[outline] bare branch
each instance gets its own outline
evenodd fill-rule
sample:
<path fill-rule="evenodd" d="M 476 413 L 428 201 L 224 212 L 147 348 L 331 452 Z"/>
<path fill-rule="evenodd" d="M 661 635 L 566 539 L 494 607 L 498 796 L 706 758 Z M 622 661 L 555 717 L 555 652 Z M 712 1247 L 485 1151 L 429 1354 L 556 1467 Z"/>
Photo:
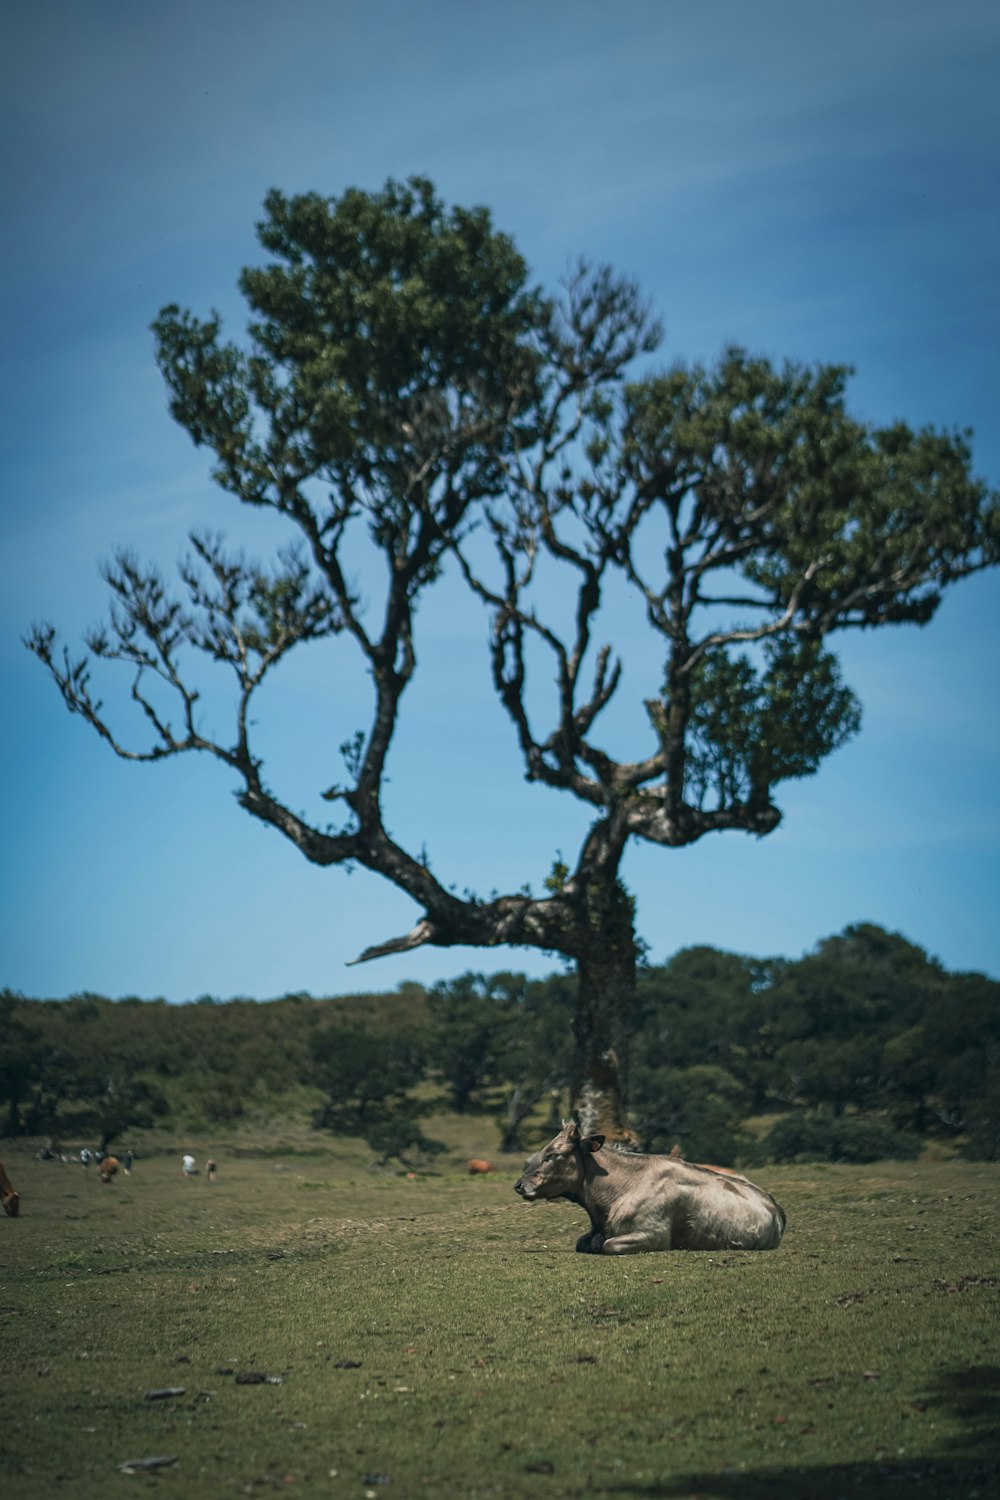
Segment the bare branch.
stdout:
<path fill-rule="evenodd" d="M 349 967 L 392 954 L 411 950 L 434 941 L 433 926 L 424 918 L 407 934 L 367 948 L 354 959 L 349 961 Z"/>
<path fill-rule="evenodd" d="M 695 645 L 679 668 L 682 673 L 690 673 L 706 653 L 713 648 L 727 644 L 756 642 L 777 635 L 794 627 L 802 605 L 803 598 L 811 582 L 830 559 L 825 556 L 815 559 L 809 564 L 795 586 L 782 613 L 768 623 L 755 627 L 737 628 L 727 631 L 716 631 L 705 637 Z"/>
<path fill-rule="evenodd" d="M 346 862 L 359 857 L 360 838 L 357 832 L 346 831 L 335 834 L 318 830 L 267 792 L 261 782 L 259 765 L 255 762 L 244 763 L 238 767 L 245 778 L 245 787 L 238 795 L 239 804 L 254 816 L 282 832 L 310 862 L 320 866 L 329 866 Z"/>

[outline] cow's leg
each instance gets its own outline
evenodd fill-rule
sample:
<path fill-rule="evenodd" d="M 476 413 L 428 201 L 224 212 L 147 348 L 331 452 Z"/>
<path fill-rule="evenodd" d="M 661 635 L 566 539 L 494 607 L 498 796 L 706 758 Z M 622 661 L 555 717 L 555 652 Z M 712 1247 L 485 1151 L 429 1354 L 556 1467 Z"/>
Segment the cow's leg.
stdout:
<path fill-rule="evenodd" d="M 652 1230 L 639 1230 L 606 1238 L 600 1248 L 600 1253 L 617 1255 L 637 1253 L 647 1251 L 662 1251 L 671 1249 L 671 1236 L 669 1227 Z"/>
<path fill-rule="evenodd" d="M 603 1233 L 597 1229 L 591 1229 L 577 1240 L 575 1248 L 578 1253 L 596 1254 L 601 1252 L 603 1241 Z"/>

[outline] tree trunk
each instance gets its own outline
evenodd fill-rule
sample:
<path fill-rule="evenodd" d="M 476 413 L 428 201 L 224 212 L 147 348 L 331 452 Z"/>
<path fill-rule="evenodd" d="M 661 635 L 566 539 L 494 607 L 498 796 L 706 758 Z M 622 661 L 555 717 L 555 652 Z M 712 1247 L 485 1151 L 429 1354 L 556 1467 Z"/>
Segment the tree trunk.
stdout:
<path fill-rule="evenodd" d="M 545 1096 L 549 1096 L 549 1110 L 543 1129 L 550 1135 L 556 1134 L 561 1126 L 561 1106 L 563 1089 L 554 1085 L 559 1073 L 551 1073 L 535 1085 L 520 1082 L 514 1085 L 506 1101 L 504 1113 L 497 1123 L 501 1131 L 500 1152 L 507 1153 L 525 1150 L 520 1133 L 522 1124 Z"/>
<path fill-rule="evenodd" d="M 637 948 L 635 939 L 633 902 L 618 880 L 592 882 L 587 891 L 587 938 L 577 960 L 578 987 L 575 1023 L 575 1053 L 572 1092 L 575 1115 L 585 1135 L 599 1134 L 633 1148 L 640 1144 L 627 1115 L 627 1068 L 636 983 Z"/>
<path fill-rule="evenodd" d="M 540 1091 L 525 1089 L 523 1085 L 517 1083 L 512 1090 L 506 1102 L 504 1114 L 498 1122 L 501 1132 L 500 1151 L 505 1154 L 524 1150 L 520 1137 L 520 1127 L 540 1097 Z"/>

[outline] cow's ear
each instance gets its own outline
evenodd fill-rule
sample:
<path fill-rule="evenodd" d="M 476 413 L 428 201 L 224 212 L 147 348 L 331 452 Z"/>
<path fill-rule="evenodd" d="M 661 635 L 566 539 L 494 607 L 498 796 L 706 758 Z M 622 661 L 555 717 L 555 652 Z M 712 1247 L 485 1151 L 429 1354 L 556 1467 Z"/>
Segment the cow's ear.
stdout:
<path fill-rule="evenodd" d="M 605 1139 L 605 1135 L 593 1135 L 582 1140 L 581 1145 L 584 1150 L 592 1153 L 597 1151 L 604 1145 Z"/>

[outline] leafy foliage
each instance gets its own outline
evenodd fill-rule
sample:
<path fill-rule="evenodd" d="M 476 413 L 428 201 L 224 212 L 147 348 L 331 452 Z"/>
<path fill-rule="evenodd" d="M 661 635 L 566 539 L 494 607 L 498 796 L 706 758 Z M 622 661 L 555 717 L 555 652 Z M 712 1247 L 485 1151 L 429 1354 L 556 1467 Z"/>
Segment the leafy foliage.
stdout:
<path fill-rule="evenodd" d="M 267 1003 L 236 1001 L 179 1006 L 81 995 L 64 1002 L 34 1002 L 5 991 L 0 997 L 5 1046 L 0 1055 L 5 1134 L 113 1140 L 143 1128 L 239 1128 L 284 1115 L 311 1119 L 317 1128 L 361 1137 L 383 1158 L 427 1159 L 437 1148 L 420 1123 L 442 1106 L 495 1119 L 501 1151 L 529 1150 L 569 1109 L 575 992 L 572 976 L 558 973 L 540 981 L 503 971 L 491 976 L 469 973 L 428 990 L 406 984 L 397 993 L 322 1000 L 293 995 Z M 976 1158 L 1000 1160 L 1000 984 L 980 974 L 950 974 L 915 944 L 871 924 L 859 924 L 823 941 L 801 960 L 757 960 L 704 947 L 682 950 L 665 965 L 640 970 L 630 1100 L 645 1147 L 722 1164 L 761 1158 L 868 1161 L 888 1152 L 904 1156 L 933 1138 Z M 759 1116 L 769 1117 L 770 1129 L 761 1137 Z"/>
<path fill-rule="evenodd" d="M 433 1063 L 448 1091 L 450 1106 L 459 1113 L 466 1112 L 474 1098 L 503 1078 L 503 1060 L 508 1038 L 510 1012 L 524 986 L 523 976 L 499 974 L 489 979 L 480 974 L 468 973 L 455 980 L 434 986 L 428 999 L 434 1028 Z"/>
<path fill-rule="evenodd" d="M 310 1036 L 306 1080 L 320 1089 L 325 1097 L 313 1120 L 316 1127 L 363 1138 L 375 1151 L 383 1164 L 391 1158 L 407 1159 L 413 1153 L 422 1158 L 438 1153 L 444 1146 L 424 1134 L 417 1120 L 422 1110 L 411 1092 L 425 1076 L 428 1062 L 427 1037 L 410 1027 L 381 1033 L 367 1025 L 334 1023 L 316 1028 Z"/>
<path fill-rule="evenodd" d="M 640 979 L 640 1005 L 632 1085 L 634 1112 L 665 1150 L 677 1139 L 687 1154 L 706 1153 L 712 1137 L 728 1131 L 733 1154 L 740 1155 L 742 1121 L 749 1115 L 807 1109 L 806 1121 L 822 1119 L 827 1138 L 836 1137 L 841 1119 L 849 1136 L 860 1112 L 915 1135 L 965 1141 L 964 1148 L 991 1159 L 996 1153 L 996 1106 L 991 1083 L 1000 1053 L 1000 985 L 982 975 L 950 975 L 913 943 L 870 924 L 858 924 L 820 943 L 814 952 L 796 962 L 751 960 L 705 948 L 684 950 L 661 969 L 646 969 Z M 689 1073 L 704 1068 L 702 1092 L 694 1097 L 670 1075 L 673 1068 Z M 821 1159 L 831 1159 L 818 1126 L 811 1136 Z"/>
<path fill-rule="evenodd" d="M 640 1069 L 636 1080 L 637 1098 L 636 1118 L 644 1143 L 650 1150 L 666 1153 L 681 1145 L 686 1158 L 701 1162 L 727 1164 L 745 1159 L 753 1143 L 741 1124 L 747 1112 L 747 1090 L 733 1074 L 720 1067 L 698 1064 L 685 1069 L 668 1068 Z"/>
<path fill-rule="evenodd" d="M 831 1161 L 862 1163 L 885 1159 L 913 1159 L 919 1154 L 920 1144 L 915 1137 L 895 1130 L 881 1121 L 829 1116 L 796 1111 L 776 1122 L 760 1142 L 758 1148 L 763 1160 L 783 1163 L 805 1161 Z"/>
<path fill-rule="evenodd" d="M 691 747 L 687 770 L 691 792 L 700 808 L 710 799 L 721 808 L 736 801 L 767 803 L 772 789 L 782 781 L 814 774 L 823 760 L 860 729 L 861 707 L 849 688 L 842 683 L 836 658 L 813 639 L 781 639 L 764 641 L 760 670 L 745 652 L 730 654 L 721 646 L 702 658 L 692 674 Z"/>

